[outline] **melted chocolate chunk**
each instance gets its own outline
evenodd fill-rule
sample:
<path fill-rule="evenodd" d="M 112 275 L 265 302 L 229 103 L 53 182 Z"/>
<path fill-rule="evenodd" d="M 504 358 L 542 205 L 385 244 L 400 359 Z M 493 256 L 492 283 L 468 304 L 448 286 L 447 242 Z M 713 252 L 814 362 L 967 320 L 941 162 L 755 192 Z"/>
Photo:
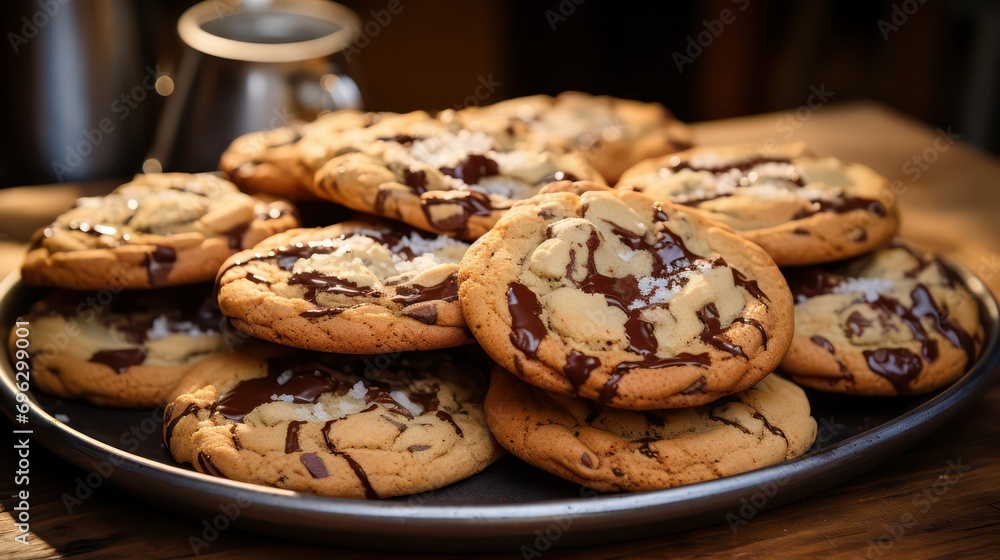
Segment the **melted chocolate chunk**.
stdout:
<path fill-rule="evenodd" d="M 466 159 L 453 168 L 443 167 L 439 169 L 446 175 L 459 179 L 468 185 L 477 185 L 483 177 L 495 176 L 500 174 L 499 167 L 496 161 L 483 155 L 475 154 L 469 154 Z"/>
<path fill-rule="evenodd" d="M 845 325 L 845 335 L 848 337 L 857 337 L 861 336 L 866 328 L 872 325 L 872 322 L 867 319 L 858 311 L 854 311 L 847 317 Z"/>
<path fill-rule="evenodd" d="M 908 385 L 920 375 L 924 364 L 919 357 L 908 350 L 903 348 L 880 348 L 875 350 L 867 350 L 863 352 L 870 370 L 889 381 L 896 389 L 897 393 L 905 395 L 908 391 Z"/>
<path fill-rule="evenodd" d="M 427 450 L 431 448 L 431 446 L 427 445 L 412 445 L 407 448 L 407 450 L 411 453 L 423 451 Z"/>
<path fill-rule="evenodd" d="M 90 362 L 102 364 L 109 367 L 117 373 L 121 374 L 130 367 L 141 364 L 145 361 L 146 353 L 143 349 L 139 348 L 133 349 L 107 350 L 98 351 L 94 353 L 89 360 Z"/>
<path fill-rule="evenodd" d="M 340 395 L 346 394 L 350 387 L 349 383 L 332 377 L 332 371 L 328 366 L 317 361 L 311 361 L 299 355 L 284 360 L 276 358 L 269 359 L 269 372 L 267 376 L 243 381 L 219 398 L 215 410 L 230 420 L 241 421 L 243 417 L 257 407 L 274 401 L 272 395 L 291 397 L 293 403 L 315 403 L 322 394 L 330 392 Z M 281 374 L 289 371 L 293 374 L 282 385 L 278 380 Z M 291 360 L 302 360 L 296 363 Z"/>
<path fill-rule="evenodd" d="M 287 427 L 285 443 L 285 453 L 288 454 L 301 451 L 301 448 L 298 439 L 298 433 L 301 426 L 307 422 L 303 421 L 290 421 Z"/>
<path fill-rule="evenodd" d="M 595 369 L 600 366 L 600 359 L 586 355 L 573 349 L 568 356 L 566 364 L 563 368 L 564 373 L 574 389 L 574 391 L 578 391 L 581 386 L 585 384 L 591 373 Z"/>
<path fill-rule="evenodd" d="M 709 303 L 698 311 L 698 315 L 704 325 L 700 338 L 705 343 L 735 356 L 747 357 L 742 348 L 724 337 L 725 333 L 728 329 L 722 327 L 721 322 L 717 308 L 714 303 Z"/>
<path fill-rule="evenodd" d="M 537 359 L 537 350 L 540 342 L 546 335 L 548 331 L 540 317 L 542 309 L 535 293 L 526 286 L 516 282 L 509 283 L 507 294 L 508 308 L 512 318 L 510 340 L 517 349 L 532 357 Z"/>
<path fill-rule="evenodd" d="M 313 271 L 304 271 L 293 274 L 288 281 L 288 285 L 302 285 L 307 289 L 303 298 L 315 304 L 317 293 L 328 293 L 353 297 L 366 296 L 373 293 L 370 288 L 361 286 L 351 281 Z"/>
<path fill-rule="evenodd" d="M 946 311 L 939 308 L 936 304 L 927 287 L 919 284 L 910 294 L 913 302 L 912 312 L 916 317 L 929 318 L 934 322 L 934 328 L 954 346 L 963 350 L 967 357 L 967 364 L 971 364 L 975 357 L 976 351 L 976 343 L 971 334 L 957 323 L 949 318 Z"/>
<path fill-rule="evenodd" d="M 835 353 L 835 349 L 833 345 L 829 340 L 824 337 L 818 335 L 814 335 L 810 337 L 810 341 L 814 344 L 823 348 L 828 352 L 832 354 Z"/>
<path fill-rule="evenodd" d="M 329 474 L 321 458 L 313 453 L 305 453 L 300 456 L 300 461 L 306 468 L 310 474 L 315 479 L 327 478 Z"/>
<path fill-rule="evenodd" d="M 158 246 L 151 252 L 146 254 L 145 261 L 150 286 L 155 287 L 166 285 L 171 270 L 176 259 L 176 253 L 173 248 L 164 246 Z"/>
<path fill-rule="evenodd" d="M 476 191 L 458 191 L 464 192 L 466 196 L 446 198 L 421 198 L 421 208 L 428 222 L 441 231 L 456 232 L 465 228 L 471 216 L 490 216 L 494 209 L 491 201 L 487 194 Z M 440 205 L 452 205 L 457 207 L 458 212 L 445 217 L 434 218 L 432 208 Z"/>
<path fill-rule="evenodd" d="M 416 305 L 405 308 L 402 312 L 403 315 L 414 319 L 428 325 L 433 325 L 437 323 L 438 315 L 437 307 L 431 303 L 427 305 Z"/>
<path fill-rule="evenodd" d="M 411 188 L 414 193 L 419 195 L 427 191 L 427 180 L 426 173 L 421 170 L 414 171 L 407 169 L 403 171 L 403 184 L 404 184 Z"/>
<path fill-rule="evenodd" d="M 581 456 L 581 460 L 582 464 L 588 468 L 594 468 L 594 465 L 590 457 L 587 453 L 583 453 Z"/>
<path fill-rule="evenodd" d="M 698 380 L 697 380 L 688 387 L 679 393 L 686 396 L 702 392 L 702 388 L 706 385 L 707 381 L 706 376 L 700 376 Z"/>
<path fill-rule="evenodd" d="M 409 285 L 401 285 L 396 288 L 396 295 L 391 298 L 391 301 L 405 305 L 410 305 L 422 302 L 438 300 L 448 302 L 456 300 L 458 296 L 457 273 L 453 273 L 447 277 L 444 281 L 439 284 L 433 286 Z"/>
<path fill-rule="evenodd" d="M 376 386 L 370 386 L 366 392 L 365 399 L 366 403 L 373 403 L 385 406 L 389 412 L 402 416 L 410 420 L 414 418 L 413 414 L 393 397 L 390 392 L 382 389 Z M 368 410 L 375 410 L 373 408 Z"/>

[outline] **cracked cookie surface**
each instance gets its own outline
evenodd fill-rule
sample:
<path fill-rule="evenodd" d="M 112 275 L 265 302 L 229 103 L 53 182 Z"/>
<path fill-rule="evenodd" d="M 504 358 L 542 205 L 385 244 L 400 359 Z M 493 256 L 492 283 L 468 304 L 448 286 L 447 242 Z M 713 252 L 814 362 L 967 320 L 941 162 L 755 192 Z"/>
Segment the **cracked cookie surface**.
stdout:
<path fill-rule="evenodd" d="M 456 112 L 443 112 L 441 119 L 455 118 L 469 125 L 475 124 L 495 130 L 507 130 L 515 136 L 523 136 L 531 142 L 536 138 L 542 138 L 547 144 L 569 150 L 580 150 L 605 179 L 613 182 L 628 168 L 640 161 L 690 148 L 694 144 L 691 130 L 660 104 L 636 101 L 569 91 L 554 97 L 540 95 L 511 99 L 493 104 L 466 108 Z"/>
<path fill-rule="evenodd" d="M 240 355 L 193 370 L 181 383 L 182 390 L 164 412 L 164 440 L 177 461 L 193 465 L 199 472 L 251 483 L 328 496 L 354 498 L 382 498 L 433 490 L 477 473 L 503 454 L 487 428 L 482 408 L 485 379 L 478 360 L 443 352 L 425 352 L 399 355 L 347 356 L 299 351 L 262 360 Z"/>
<path fill-rule="evenodd" d="M 241 192 L 231 183 L 211 174 L 168 173 L 164 174 L 141 174 L 104 197 L 79 198 L 76 206 L 59 216 L 54 223 L 38 231 L 33 237 L 22 267 L 22 278 L 29 284 L 84 290 L 111 288 L 149 288 L 210 281 L 227 257 L 276 233 L 299 225 L 293 207 L 285 201 L 252 197 Z"/>
<path fill-rule="evenodd" d="M 229 259 L 219 272 L 219 306 L 237 328 L 265 340 L 307 349 L 348 353 L 373 353 L 449 347 L 472 342 L 458 301 L 457 280 L 458 264 L 468 247 L 466 242 L 409 228 L 401 224 L 372 219 L 348 221 L 325 228 L 289 230 Z"/>
<path fill-rule="evenodd" d="M 811 157 L 803 144 L 788 144 L 769 150 L 762 145 L 739 145 L 696 148 L 638 164 L 623 174 L 615 188 L 639 191 L 659 200 L 667 200 L 695 208 L 711 219 L 727 224 L 743 236 L 764 248 L 779 265 L 796 265 L 828 262 L 865 253 L 889 240 L 898 228 L 896 201 L 888 181 L 867 167 L 856 164 L 846 164 L 834 158 Z"/>
<path fill-rule="evenodd" d="M 55 292 L 35 303 L 21 320 L 30 322 L 33 386 L 48 394 L 64 398 L 83 398 L 97 405 L 121 407 L 146 407 L 164 404 L 169 392 L 193 365 L 214 354 L 226 352 L 228 347 L 222 324 L 224 320 L 217 307 L 209 285 L 146 291 L 113 293 Z"/>
<path fill-rule="evenodd" d="M 895 241 L 888 246 L 865 256 L 832 265 L 786 270 L 788 281 L 795 297 L 795 335 L 790 349 L 781 366 L 797 383 L 820 390 L 862 395 L 890 395 L 926 393 L 956 380 L 974 361 L 984 339 L 976 300 L 937 257 L 914 247 Z"/>
<path fill-rule="evenodd" d="M 767 376 L 751 388 L 708 404 L 692 408 L 644 411 L 629 411 L 600 406 L 592 402 L 547 392 L 523 382 L 498 366 L 494 370 L 485 406 L 487 420 L 497 440 L 510 452 L 530 464 L 573 482 L 605 492 L 651 490 L 679 486 L 741 473 L 771 465 L 800 456 L 810 448 L 816 436 L 816 422 L 810 415 L 809 403 L 802 389 L 775 375 Z"/>
<path fill-rule="evenodd" d="M 461 262 L 458 291 L 467 323 L 479 342 L 497 362 L 526 381 L 550 391 L 592 399 L 615 407 L 637 409 L 671 408 L 698 405 L 748 388 L 777 367 L 791 340 L 792 299 L 782 275 L 763 249 L 676 204 L 658 203 L 638 193 L 620 193 L 595 184 L 562 182 L 550 185 L 539 196 L 515 206 L 489 233 L 474 244 Z"/>
<path fill-rule="evenodd" d="M 418 229 L 474 240 L 490 229 L 515 202 L 531 197 L 550 181 L 573 178 L 604 182 L 580 153 L 552 149 L 537 141 L 526 147 L 514 136 L 504 131 L 481 130 L 454 119 L 447 122 L 419 113 L 386 116 L 371 126 L 345 131 L 330 139 L 334 146 L 330 148 L 336 155 L 317 172 L 312 187 L 318 196 L 363 212 L 400 220 Z"/>

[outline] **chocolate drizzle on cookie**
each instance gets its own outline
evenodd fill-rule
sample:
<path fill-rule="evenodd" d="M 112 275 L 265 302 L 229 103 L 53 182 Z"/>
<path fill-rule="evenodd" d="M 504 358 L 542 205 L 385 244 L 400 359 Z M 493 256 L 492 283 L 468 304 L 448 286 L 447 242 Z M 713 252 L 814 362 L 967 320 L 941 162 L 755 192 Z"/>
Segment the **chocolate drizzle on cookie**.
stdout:
<path fill-rule="evenodd" d="M 535 293 L 529 287 L 517 282 L 513 282 L 508 285 L 507 296 L 508 308 L 512 318 L 510 340 L 517 349 L 532 357 L 537 359 L 537 352 L 540 342 L 546 335 L 548 330 L 541 318 L 542 308 Z"/>
<path fill-rule="evenodd" d="M 283 270 L 291 272 L 298 261 L 317 255 L 330 254 L 342 249 L 337 240 L 347 240 L 356 236 L 367 237 L 384 246 L 392 253 L 411 260 L 423 253 L 416 252 L 411 243 L 414 235 L 428 242 L 438 236 L 407 228 L 397 231 L 374 226 L 360 227 L 342 234 L 338 239 L 305 243 L 279 247 L 264 254 L 258 254 L 247 260 L 234 262 L 220 274 L 220 278 L 231 268 L 257 261 L 272 260 Z M 301 312 L 300 316 L 314 319 L 335 316 L 356 305 L 334 306 L 325 306 L 318 303 L 317 296 L 323 293 L 358 298 L 381 298 L 384 294 L 368 286 L 362 286 L 352 281 L 313 270 L 294 272 L 286 283 L 305 287 L 303 298 L 318 307 Z M 457 275 L 453 274 L 438 284 L 429 286 L 401 284 L 395 288 L 395 295 L 389 298 L 392 302 L 406 306 L 436 300 L 451 302 L 457 299 Z M 267 279 L 248 272 L 244 277 L 254 283 L 271 285 Z M 436 322 L 436 309 L 433 320 L 429 324 Z M 421 317 L 417 311 L 417 320 Z"/>
<path fill-rule="evenodd" d="M 734 195 L 741 188 L 752 186 L 762 178 L 778 179 L 801 188 L 807 184 L 797 170 L 792 160 L 788 158 L 772 158 L 755 155 L 738 162 L 713 166 L 700 166 L 674 157 L 669 165 L 660 169 L 660 173 L 675 173 L 685 170 L 711 173 L 717 177 L 739 171 L 740 176 L 730 189 L 715 188 L 696 196 L 672 197 L 673 201 L 688 206 L 698 206 L 706 202 Z M 880 217 L 887 215 L 885 207 L 880 201 L 858 197 L 841 195 L 834 198 L 811 200 L 809 206 L 798 211 L 791 219 L 797 220 L 822 212 L 844 213 L 856 210 L 864 210 Z M 777 174 L 765 173 L 756 168 L 768 164 L 782 166 L 783 172 Z M 797 228 L 793 233 L 799 235 L 810 235 L 807 230 Z"/>
<path fill-rule="evenodd" d="M 603 296 L 607 305 L 619 309 L 627 316 L 624 325 L 629 351 L 640 356 L 641 360 L 619 363 L 599 393 L 598 402 L 606 403 L 618 396 L 617 386 L 623 375 L 636 368 L 652 369 L 681 366 L 709 367 L 712 361 L 707 353 L 682 353 L 667 358 L 656 355 L 658 348 L 654 325 L 643 318 L 643 312 L 648 309 L 669 307 L 669 302 L 650 302 L 651 286 L 677 291 L 689 281 L 682 273 L 696 270 L 700 267 L 730 267 L 734 283 L 760 302 L 769 300 L 756 281 L 750 280 L 720 257 L 706 258 L 689 251 L 681 237 L 666 227 L 656 233 L 654 242 L 647 241 L 647 235 L 636 233 L 605 220 L 614 235 L 631 251 L 645 251 L 652 256 L 652 269 L 649 277 L 639 278 L 633 275 L 613 277 L 598 273 L 594 254 L 601 243 L 601 233 L 596 229 L 591 231 L 585 243 L 570 248 L 566 279 L 585 293 Z M 547 328 L 541 316 L 543 310 L 534 292 L 520 282 L 510 282 L 507 292 L 508 309 L 512 318 L 510 339 L 515 348 L 536 359 L 539 343 L 547 334 Z M 698 314 L 705 326 L 701 340 L 713 347 L 746 359 L 743 348 L 722 337 L 729 327 L 723 327 L 715 303 L 709 303 Z M 573 349 L 568 356 L 563 371 L 574 390 L 578 390 L 600 364 L 599 360 Z M 760 322 L 738 316 L 733 322 L 747 324 L 761 332 L 764 348 L 767 343 L 767 336 Z M 657 205 L 653 210 L 658 222 L 670 219 Z M 585 273 L 581 279 L 577 270 L 582 267 Z M 551 238 L 553 230 L 550 225 L 546 233 Z"/>
<path fill-rule="evenodd" d="M 378 496 L 371 484 L 363 468 L 348 453 L 338 450 L 330 437 L 330 429 L 337 420 L 331 420 L 326 422 L 322 430 L 322 434 L 327 448 L 331 453 L 344 459 L 348 464 L 361 484 L 364 490 L 365 497 L 369 499 L 376 499 Z"/>
<path fill-rule="evenodd" d="M 869 369 L 888 380 L 900 394 L 908 393 L 908 385 L 920 375 L 925 363 L 935 362 L 939 357 L 940 352 L 937 340 L 931 336 L 923 322 L 927 319 L 939 335 L 966 354 L 966 363 L 971 363 L 975 358 L 977 342 L 969 332 L 948 316 L 947 310 L 939 307 L 926 284 L 917 283 L 909 293 L 912 305 L 908 308 L 898 300 L 883 293 L 868 293 L 850 305 L 864 305 L 873 311 L 883 329 L 896 329 L 891 318 L 896 318 L 908 328 L 913 338 L 921 346 L 919 355 L 907 349 L 890 347 L 870 349 L 863 352 Z M 848 290 L 838 291 L 838 287 L 854 278 L 819 268 L 808 268 L 792 271 L 786 275 L 789 285 L 799 302 L 829 294 L 852 293 Z M 856 309 L 850 313 L 844 321 L 843 332 L 848 339 L 862 336 L 875 322 Z M 915 278 L 925 269 L 935 263 L 935 259 L 927 258 L 902 244 L 892 247 L 904 249 L 916 258 L 918 266 L 905 274 L 907 278 Z M 833 354 L 833 345 L 826 339 L 817 335 L 810 339 Z M 952 287 L 952 279 L 943 271 L 941 277 L 944 286 Z M 846 377 L 845 367 L 838 362 Z M 941 264 L 942 271 L 948 270 Z"/>
<path fill-rule="evenodd" d="M 573 349 L 567 357 L 563 371 L 567 379 L 573 387 L 574 391 L 578 391 L 580 387 L 584 385 L 589 378 L 592 371 L 599 367 L 601 363 L 599 359 L 582 353 Z"/>
<path fill-rule="evenodd" d="M 241 421 L 244 416 L 259 406 L 279 400 L 295 403 L 315 403 L 321 395 L 326 393 L 345 394 L 352 387 L 349 382 L 335 377 L 335 370 L 318 360 L 292 363 L 285 359 L 273 358 L 269 361 L 269 372 L 267 376 L 242 381 L 225 394 L 220 397 L 214 410 L 233 421 Z M 296 356 L 300 361 L 303 356 Z M 290 373 L 285 377 L 281 376 Z"/>
<path fill-rule="evenodd" d="M 873 350 L 867 350 L 863 351 L 869 369 L 884 378 L 891 383 L 899 394 L 907 394 L 909 384 L 918 377 L 923 368 L 923 363 L 917 355 L 904 348 L 880 348 Z"/>

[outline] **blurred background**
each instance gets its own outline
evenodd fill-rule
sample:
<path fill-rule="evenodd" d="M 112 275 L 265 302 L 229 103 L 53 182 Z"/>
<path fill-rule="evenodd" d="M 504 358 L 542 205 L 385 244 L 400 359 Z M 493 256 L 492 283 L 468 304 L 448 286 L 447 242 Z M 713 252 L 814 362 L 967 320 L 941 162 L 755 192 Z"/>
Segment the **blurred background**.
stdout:
<path fill-rule="evenodd" d="M 888 0 L 858 1 L 710 0 L 699 2 L 624 3 L 607 0 L 436 0 L 344 0 L 359 17 L 356 33 L 336 71 L 359 83 L 364 109 L 398 111 L 448 108 L 490 103 L 515 96 L 576 90 L 663 103 L 684 121 L 700 121 L 775 111 L 791 111 L 813 102 L 878 101 L 935 127 L 950 127 L 971 145 L 1000 154 L 997 105 L 1000 100 L 1000 0 Z M 6 87 L 2 88 L 0 187 L 56 182 L 126 177 L 143 168 L 161 128 L 172 126 L 164 117 L 184 51 L 175 22 L 194 0 L 6 0 L 0 11 L 8 44 L 0 48 Z M 76 166 L 65 164 L 80 139 L 99 127 L 106 116 L 113 126 Z M 223 15 L 232 12 L 238 0 L 214 0 L 214 9 Z M 145 84 L 142 99 L 123 99 L 116 93 L 138 91 L 127 84 Z M 212 113 L 174 118 L 209 119 Z"/>

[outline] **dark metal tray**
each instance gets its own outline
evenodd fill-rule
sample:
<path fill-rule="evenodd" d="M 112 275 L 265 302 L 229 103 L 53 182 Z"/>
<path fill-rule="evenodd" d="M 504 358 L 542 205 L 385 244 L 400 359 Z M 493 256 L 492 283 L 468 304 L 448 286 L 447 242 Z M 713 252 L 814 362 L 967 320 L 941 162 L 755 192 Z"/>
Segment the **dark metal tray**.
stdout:
<path fill-rule="evenodd" d="M 819 424 L 818 439 L 808 454 L 794 460 L 736 476 L 671 489 L 631 494 L 601 495 L 538 470 L 508 455 L 478 475 L 442 489 L 408 497 L 377 501 L 326 498 L 205 476 L 175 463 L 162 445 L 160 411 L 105 409 L 30 392 L 30 425 L 34 440 L 80 468 L 92 470 L 94 462 L 114 469 L 108 481 L 154 504 L 188 515 L 210 519 L 225 511 L 238 512 L 234 526 L 287 537 L 358 547 L 415 551 L 463 551 L 514 550 L 543 552 L 553 546 L 573 546 L 635 539 L 712 524 L 729 524 L 737 528 L 762 511 L 807 497 L 868 471 L 912 446 L 972 403 L 999 375 L 998 305 L 983 283 L 965 269 L 951 265 L 978 300 L 986 334 L 984 347 L 978 362 L 952 386 L 930 395 L 873 399 L 809 392 L 813 414 Z M 23 285 L 15 273 L 0 284 L 3 341 L 19 315 L 45 292 Z M 0 391 L 4 413 L 13 418 L 16 387 L 5 343 L 0 351 Z"/>

